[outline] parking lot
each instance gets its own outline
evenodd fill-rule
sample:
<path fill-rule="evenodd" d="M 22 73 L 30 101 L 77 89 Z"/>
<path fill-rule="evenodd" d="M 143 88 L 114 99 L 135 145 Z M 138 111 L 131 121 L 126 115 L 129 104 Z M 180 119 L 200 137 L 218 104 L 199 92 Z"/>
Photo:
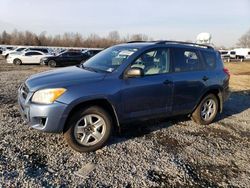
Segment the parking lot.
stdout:
<path fill-rule="evenodd" d="M 93 153 L 78 153 L 70 149 L 65 143 L 61 134 L 46 134 L 30 128 L 22 120 L 19 114 L 17 104 L 17 88 L 29 75 L 52 69 L 48 67 L 36 65 L 27 65 L 17 66 L 10 64 L 6 64 L 4 60 L 0 60 L 0 187 L 14 187 L 19 186 L 28 187 L 52 186 L 73 187 L 77 186 L 84 187 L 184 187 L 188 186 L 197 187 L 249 187 L 250 183 L 250 68 L 250 62 L 226 63 L 231 73 L 231 85 L 232 93 L 230 99 L 226 102 L 223 113 L 219 115 L 214 123 L 208 126 L 201 126 L 194 123 L 186 117 L 178 117 L 169 119 L 146 122 L 126 127 L 121 134 L 113 136 L 108 145 Z"/>

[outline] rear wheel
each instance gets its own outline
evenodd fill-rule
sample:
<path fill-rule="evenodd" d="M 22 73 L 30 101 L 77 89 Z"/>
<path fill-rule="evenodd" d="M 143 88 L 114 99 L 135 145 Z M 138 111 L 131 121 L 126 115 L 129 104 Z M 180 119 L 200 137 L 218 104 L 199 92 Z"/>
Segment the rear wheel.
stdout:
<path fill-rule="evenodd" d="M 218 101 L 215 95 L 214 94 L 210 94 L 208 95 L 202 99 L 202 100 L 195 110 L 192 115 L 192 119 L 197 123 L 202 125 L 206 125 L 211 123 L 215 118 L 217 114 L 218 110 Z"/>
<path fill-rule="evenodd" d="M 52 60 L 51 59 L 48 63 L 48 66 L 52 67 L 56 67 L 57 65 L 56 61 Z"/>
<path fill-rule="evenodd" d="M 16 65 L 21 65 L 22 63 L 23 62 L 19 59 L 16 59 L 12 62 Z"/>
<path fill-rule="evenodd" d="M 101 108 L 97 106 L 85 108 L 76 112 L 69 120 L 64 131 L 64 138 L 71 148 L 79 152 L 89 152 L 94 151 L 104 146 L 107 141 L 111 135 L 112 131 L 112 122 L 111 118 L 107 112 Z"/>

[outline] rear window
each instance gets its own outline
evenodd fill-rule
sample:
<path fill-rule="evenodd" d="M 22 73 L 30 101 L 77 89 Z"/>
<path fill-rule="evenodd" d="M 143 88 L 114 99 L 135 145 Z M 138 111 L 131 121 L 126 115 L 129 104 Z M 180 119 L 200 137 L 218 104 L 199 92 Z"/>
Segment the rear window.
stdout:
<path fill-rule="evenodd" d="M 214 69 L 216 66 L 216 54 L 214 52 L 210 52 L 204 51 L 202 53 L 207 67 L 210 69 Z"/>

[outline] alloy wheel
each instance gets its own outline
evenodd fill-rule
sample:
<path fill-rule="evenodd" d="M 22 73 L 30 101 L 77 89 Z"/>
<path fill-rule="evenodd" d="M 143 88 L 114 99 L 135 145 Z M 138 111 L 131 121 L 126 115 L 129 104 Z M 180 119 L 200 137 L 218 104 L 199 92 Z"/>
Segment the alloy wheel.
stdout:
<path fill-rule="evenodd" d="M 86 115 L 85 115 L 76 123 L 74 131 L 74 135 L 78 143 L 84 146 L 89 146 L 94 145 L 100 141 L 103 137 L 105 135 L 106 129 L 106 124 L 103 118 L 100 116 L 96 114 L 88 114 Z"/>

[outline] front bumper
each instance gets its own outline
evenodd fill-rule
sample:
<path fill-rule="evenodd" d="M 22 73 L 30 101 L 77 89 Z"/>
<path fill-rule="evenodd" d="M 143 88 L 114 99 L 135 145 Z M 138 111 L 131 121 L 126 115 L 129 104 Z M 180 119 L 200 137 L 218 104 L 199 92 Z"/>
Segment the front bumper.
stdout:
<path fill-rule="evenodd" d="M 46 104 L 37 104 L 30 102 L 32 97 L 33 93 L 25 91 L 24 90 L 24 85 L 23 85 L 19 88 L 18 93 L 18 98 L 19 110 L 23 118 L 32 128 L 46 132 L 56 132 L 58 133 L 63 131 L 63 128 L 66 121 L 67 115 L 64 113 L 67 106 L 66 104 L 55 102 L 52 104 L 44 105 Z"/>
<path fill-rule="evenodd" d="M 7 63 L 12 64 L 13 64 L 13 59 L 11 58 L 7 58 L 6 61 Z"/>

